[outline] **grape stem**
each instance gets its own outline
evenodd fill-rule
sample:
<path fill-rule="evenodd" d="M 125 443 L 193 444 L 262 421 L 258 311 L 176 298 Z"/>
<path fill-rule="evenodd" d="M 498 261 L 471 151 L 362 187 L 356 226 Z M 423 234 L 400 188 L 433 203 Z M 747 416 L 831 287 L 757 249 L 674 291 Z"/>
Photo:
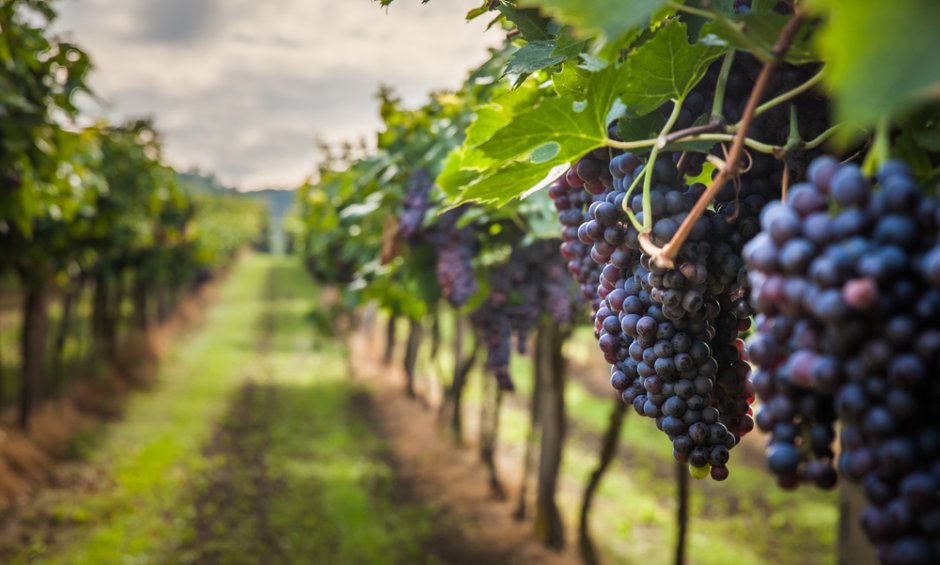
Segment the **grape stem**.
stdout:
<path fill-rule="evenodd" d="M 724 123 L 723 109 L 726 89 L 728 80 L 735 56 L 735 51 L 732 49 L 725 55 L 716 85 L 710 121 L 722 124 Z"/>
<path fill-rule="evenodd" d="M 683 141 L 693 142 L 698 141 L 722 141 L 726 142 L 733 141 L 737 135 L 729 133 L 694 133 L 698 131 L 720 129 L 720 125 L 713 126 L 707 124 L 703 126 L 697 126 L 683 130 L 679 130 L 670 134 L 652 139 L 637 140 L 628 142 L 619 141 L 611 139 L 607 139 L 607 146 L 624 150 L 633 150 L 651 148 L 661 149 L 672 143 Z M 744 137 L 744 144 L 753 149 L 764 153 L 775 154 L 783 148 L 761 142 L 749 137 Z"/>
<path fill-rule="evenodd" d="M 785 151 L 790 151 L 800 146 L 803 142 L 799 131 L 799 127 L 797 107 L 791 104 L 789 110 L 790 110 L 789 123 L 789 130 L 788 139 L 784 148 Z"/>
<path fill-rule="evenodd" d="M 684 99 L 684 96 L 673 100 L 673 108 L 668 119 L 651 151 L 646 166 L 643 171 L 645 177 L 643 191 L 643 208 L 644 212 L 643 225 L 643 232 L 648 232 L 652 230 L 651 195 L 651 187 L 653 171 L 660 149 L 666 145 L 666 139 L 669 132 L 675 124 L 679 116 Z M 627 206 L 627 202 L 624 198 L 624 206 Z"/>
<path fill-rule="evenodd" d="M 641 180 L 645 177 L 641 174 L 636 176 L 628 190 L 625 193 L 622 206 L 629 219 L 638 232 L 643 232 L 643 226 L 636 218 L 628 203 L 630 197 L 635 189 L 638 185 L 640 180 Z"/>
<path fill-rule="evenodd" d="M 667 6 L 679 12 L 683 12 L 710 20 L 717 19 L 717 14 L 713 11 L 697 8 L 674 2 L 669 2 Z"/>
<path fill-rule="evenodd" d="M 806 149 L 815 149 L 824 143 L 838 131 L 849 124 L 837 124 L 824 131 L 818 136 L 811 140 L 806 141 L 801 145 Z"/>
<path fill-rule="evenodd" d="M 796 12 L 783 29 L 772 50 L 773 58 L 765 62 L 752 90 L 739 125 L 738 131 L 733 140 L 726 166 L 722 167 L 680 226 L 675 234 L 663 248 L 659 248 L 652 242 L 648 233 L 640 233 L 639 241 L 643 249 L 659 267 L 673 268 L 676 255 L 688 237 L 695 223 L 728 180 L 737 174 L 738 165 L 745 145 L 746 133 L 754 116 L 761 98 L 778 63 L 784 56 L 802 23 L 803 17 L 800 12 Z M 645 222 L 647 214 L 643 214 Z"/>
<path fill-rule="evenodd" d="M 802 94 L 820 83 L 824 76 L 826 68 L 824 65 L 815 75 L 800 85 L 760 105 L 755 111 L 755 116 L 759 116 L 777 105 L 784 103 Z"/>
<path fill-rule="evenodd" d="M 742 121 L 729 126 L 723 126 L 719 102 L 724 99 L 724 91 L 733 58 L 734 50 L 727 54 L 722 66 L 718 80 L 711 118 L 709 123 L 675 131 L 663 137 L 625 142 L 616 140 L 608 139 L 607 144 L 611 147 L 626 150 L 644 149 L 660 144 L 660 149 L 669 144 L 681 141 L 732 141 L 736 133 L 742 129 Z M 820 83 L 825 73 L 825 66 L 812 77 L 800 85 L 758 106 L 754 113 L 755 117 L 804 93 Z M 778 155 L 783 147 L 763 143 L 745 136 L 744 142 L 747 147 L 768 154 Z M 806 142 L 802 147 L 809 149 L 815 148 L 827 139 L 839 125 L 838 124 L 814 140 Z"/>
<path fill-rule="evenodd" d="M 661 148 L 687 137 L 695 137 L 699 135 L 717 132 L 721 131 L 723 126 L 719 121 L 712 121 L 709 123 L 690 127 L 683 130 L 678 130 L 660 138 L 659 143 L 662 144 Z"/>
<path fill-rule="evenodd" d="M 745 136 L 742 141 L 743 145 L 760 152 L 775 155 L 783 148 L 778 146 L 763 143 L 751 138 Z M 715 141 L 732 142 L 739 136 L 735 134 L 721 133 L 707 133 L 689 137 L 683 141 Z"/>

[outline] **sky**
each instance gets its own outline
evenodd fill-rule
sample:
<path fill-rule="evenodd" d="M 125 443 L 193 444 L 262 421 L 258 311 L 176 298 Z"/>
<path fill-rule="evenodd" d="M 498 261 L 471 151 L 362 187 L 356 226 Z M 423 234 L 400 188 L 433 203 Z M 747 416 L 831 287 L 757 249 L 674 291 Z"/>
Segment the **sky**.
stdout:
<path fill-rule="evenodd" d="M 99 101 L 85 103 L 88 116 L 103 116 L 115 122 L 150 115 L 163 135 L 165 160 L 181 171 L 196 167 L 205 173 L 214 173 L 224 183 L 244 190 L 296 187 L 315 170 L 317 138 L 336 144 L 366 137 L 372 145 L 380 124 L 375 96 L 380 84 L 391 85 L 409 107 L 425 103 L 429 91 L 458 88 L 469 69 L 485 61 L 488 48 L 500 44 L 501 31 L 485 31 L 486 17 L 465 23 L 463 14 L 480 4 L 480 0 L 397 0 L 386 10 L 370 0 L 63 0 L 57 28 L 89 52 L 96 66 L 89 82 Z"/>

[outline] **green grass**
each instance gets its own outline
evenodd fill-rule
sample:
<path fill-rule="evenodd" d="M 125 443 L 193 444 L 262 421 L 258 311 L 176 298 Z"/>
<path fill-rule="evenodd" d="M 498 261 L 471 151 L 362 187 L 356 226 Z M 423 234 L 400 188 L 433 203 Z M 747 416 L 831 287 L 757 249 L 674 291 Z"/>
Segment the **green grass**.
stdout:
<path fill-rule="evenodd" d="M 95 437 L 82 437 L 82 449 L 108 476 L 97 493 L 64 495 L 50 511 L 61 534 L 50 548 L 39 540 L 19 556 L 18 562 L 77 563 L 197 562 L 208 553 L 227 563 L 285 562 L 354 564 L 422 562 L 422 544 L 433 528 L 431 509 L 397 504 L 386 446 L 362 417 L 367 410 L 362 389 L 347 379 L 346 352 L 335 338 L 311 331 L 313 323 L 329 326 L 317 304 L 317 292 L 295 260 L 254 255 L 241 262 L 222 285 L 219 298 L 201 327 L 183 336 L 162 364 L 157 389 L 133 398 L 124 420 Z M 733 460 L 731 478 L 727 482 L 692 481 L 689 561 L 698 564 L 833 563 L 838 511 L 835 496 L 808 489 L 792 493 L 779 490 L 765 470 Z M 670 563 L 675 532 L 675 480 L 668 442 L 649 420 L 629 414 L 624 430 L 621 456 L 601 485 L 591 522 L 602 552 L 610 563 Z M 603 432 L 612 403 L 571 380 L 566 400 L 572 428 L 564 459 L 560 503 L 570 529 L 574 526 L 582 487 L 596 460 L 595 438 Z M 512 363 L 519 393 L 504 403 L 501 436 L 502 447 L 520 453 L 527 429 L 531 364 L 517 355 Z M 238 437 L 236 455 L 205 457 L 216 427 L 244 425 L 243 418 L 251 421 Z M 449 374 L 451 321 L 444 318 L 444 344 L 438 360 L 430 363 L 424 347 L 421 373 Z M 241 493 L 232 504 L 199 505 L 200 496 L 217 484 Z M 595 354 L 591 335 L 579 334 L 568 344 L 571 358 Z M 479 382 L 488 376 L 475 374 L 466 395 L 468 412 L 479 410 Z M 271 532 L 277 555 L 263 555 L 258 532 Z M 242 386 L 253 382 L 256 392 L 244 398 Z M 260 467 L 267 482 L 257 482 Z M 261 515 L 254 505 L 263 499 Z M 260 451 L 263 462 L 251 458 Z M 519 480 L 504 473 L 504 481 Z M 208 523 L 209 534 L 198 528 Z"/>
<path fill-rule="evenodd" d="M 124 421 L 107 428 L 98 448 L 91 455 L 93 463 L 109 469 L 109 487 L 94 495 L 65 498 L 56 511 L 65 521 L 85 524 L 73 535 L 76 539 L 62 553 L 44 551 L 28 552 L 21 559 L 32 561 L 42 556 L 52 563 L 108 563 L 145 558 L 182 535 L 189 515 L 183 499 L 192 479 L 204 465 L 200 448 L 208 438 L 214 423 L 224 411 L 228 395 L 245 377 L 253 362 L 254 338 L 252 329 L 261 313 L 266 266 L 263 260 L 253 259 L 239 265 L 222 287 L 219 298 L 223 305 L 211 309 L 203 327 L 182 337 L 180 344 L 171 351 L 159 373 L 159 384 L 154 390 L 131 398 Z"/>
<path fill-rule="evenodd" d="M 226 563 L 286 562 L 291 563 L 325 562 L 341 564 L 414 563 L 431 523 L 429 508 L 392 504 L 392 471 L 386 461 L 386 446 L 351 409 L 363 392 L 346 377 L 345 350 L 333 340 L 315 340 L 306 320 L 317 299 L 316 291 L 294 259 L 252 255 L 237 265 L 224 284 L 203 326 L 182 337 L 162 364 L 156 390 L 136 396 L 128 406 L 126 419 L 110 427 L 92 449 L 92 462 L 107 470 L 108 479 L 98 493 L 65 495 L 52 511 L 63 534 L 51 548 L 38 543 L 18 556 L 17 562 L 62 563 L 198 563 L 201 555 L 212 554 Z M 256 478 L 233 454 L 222 480 L 238 494 L 230 504 L 196 504 L 225 463 L 225 456 L 205 458 L 205 449 L 218 425 L 236 417 L 258 419 L 237 441 L 244 453 L 263 452 L 263 464 L 273 491 L 258 492 Z M 259 555 L 252 519 L 272 532 L 278 555 Z M 257 392 L 242 402 L 243 384 L 249 380 Z M 208 520 L 210 534 L 197 531 Z"/>

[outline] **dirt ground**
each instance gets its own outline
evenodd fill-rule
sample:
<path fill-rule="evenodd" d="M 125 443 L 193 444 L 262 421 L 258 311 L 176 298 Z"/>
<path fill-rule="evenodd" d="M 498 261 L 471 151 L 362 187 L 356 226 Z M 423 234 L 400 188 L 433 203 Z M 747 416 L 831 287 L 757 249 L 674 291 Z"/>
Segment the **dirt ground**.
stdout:
<path fill-rule="evenodd" d="M 440 431 L 436 412 L 420 400 L 410 399 L 402 393 L 405 376 L 397 364 L 387 368 L 381 361 L 381 340 L 371 339 L 365 332 L 352 336 L 350 347 L 355 356 L 355 379 L 369 382 L 371 389 L 369 407 L 363 414 L 390 443 L 400 491 L 404 499 L 432 504 L 439 509 L 440 519 L 432 540 L 434 551 L 445 563 L 464 564 L 532 564 L 559 565 L 581 563 L 573 548 L 558 553 L 548 549 L 535 539 L 531 520 L 517 521 L 513 516 L 517 493 L 514 485 L 507 484 L 507 500 L 494 499 L 486 479 L 487 473 L 472 443 L 462 448 L 458 447 Z M 505 477 L 518 477 L 520 472 L 501 461 Z"/>

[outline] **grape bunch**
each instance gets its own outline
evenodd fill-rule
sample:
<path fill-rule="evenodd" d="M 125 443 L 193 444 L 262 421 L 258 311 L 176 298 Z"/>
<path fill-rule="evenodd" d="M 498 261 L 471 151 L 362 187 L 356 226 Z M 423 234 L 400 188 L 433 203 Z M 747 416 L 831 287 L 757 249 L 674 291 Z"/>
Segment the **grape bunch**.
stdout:
<path fill-rule="evenodd" d="M 443 295 L 450 305 L 456 308 L 463 307 L 478 288 L 472 262 L 477 250 L 477 243 L 472 226 L 459 227 L 458 222 L 469 206 L 464 205 L 448 210 L 436 217 L 433 223 L 424 226 L 426 216 L 430 207 L 430 192 L 433 186 L 433 180 L 423 169 L 417 169 L 409 179 L 401 213 L 398 222 L 398 233 L 413 249 L 428 245 L 436 251 L 435 272 Z"/>
<path fill-rule="evenodd" d="M 428 231 L 427 240 L 437 252 L 436 273 L 443 295 L 450 305 L 456 308 L 463 307 L 478 290 L 478 286 L 472 262 L 477 252 L 477 243 L 473 225 L 458 227 L 458 221 L 469 206 L 463 205 L 442 213 Z"/>
<path fill-rule="evenodd" d="M 582 300 L 590 304 L 592 317 L 601 304 L 598 295 L 598 284 L 600 271 L 605 261 L 599 261 L 606 249 L 597 249 L 596 238 L 590 239 L 583 232 L 590 221 L 588 210 L 592 203 L 597 201 L 609 191 L 612 185 L 612 176 L 601 174 L 609 169 L 609 155 L 606 149 L 597 151 L 580 160 L 578 164 L 549 188 L 549 195 L 552 199 L 557 210 L 562 227 L 562 242 L 560 249 L 563 258 L 567 260 L 567 268 L 577 283 Z"/>
<path fill-rule="evenodd" d="M 513 386 L 509 370 L 512 336 L 516 337 L 516 349 L 521 354 L 526 354 L 528 334 L 536 327 L 540 316 L 548 314 L 555 323 L 566 324 L 571 323 L 572 298 L 571 294 L 572 280 L 557 252 L 559 240 L 542 240 L 526 246 L 514 248 L 506 262 L 492 269 L 489 276 L 490 292 L 486 300 L 471 314 L 470 318 L 488 352 L 484 367 L 494 375 L 502 389 L 513 390 Z"/>
<path fill-rule="evenodd" d="M 758 369 L 753 383 L 764 404 L 756 423 L 771 434 L 767 460 L 782 487 L 792 488 L 805 481 L 828 489 L 836 484 L 836 466 L 845 478 L 863 482 L 869 505 L 863 513 L 862 524 L 884 563 L 937 563 L 940 559 L 940 413 L 931 404 L 940 391 L 940 206 L 917 187 L 906 167 L 894 161 L 885 165 L 872 183 L 855 164 L 840 164 L 831 157 L 819 157 L 808 166 L 808 182 L 792 186 L 784 203 L 769 204 L 761 216 L 762 231 L 745 249 L 752 287 L 752 302 L 757 312 L 756 331 L 747 348 Z M 836 420 L 840 420 L 842 450 L 837 462 L 833 447 Z"/>
<path fill-rule="evenodd" d="M 407 184 L 405 197 L 403 203 L 403 209 L 399 217 L 398 232 L 402 238 L 409 240 L 417 236 L 420 232 L 425 217 L 430 206 L 429 196 L 433 185 L 433 180 L 427 172 L 422 169 L 416 169 L 409 179 Z"/>
<path fill-rule="evenodd" d="M 445 243 L 438 250 L 436 270 L 437 278 L 440 284 L 444 298 L 455 308 L 459 308 L 465 305 L 478 288 L 473 269 L 472 260 L 475 255 L 475 245 L 474 234 L 469 228 L 454 230 L 449 234 Z"/>
<path fill-rule="evenodd" d="M 632 362 L 625 365 L 627 378 L 636 376 L 633 387 L 624 388 L 622 394 L 640 414 L 656 418 L 658 427 L 672 439 L 675 459 L 690 464 L 695 475 L 710 473 L 715 480 L 727 479 L 729 452 L 753 426 L 750 408 L 749 366 L 744 360 L 737 333 L 746 327 L 747 311 L 740 308 L 742 262 L 739 254 L 746 231 L 740 226 L 754 213 L 748 201 L 734 200 L 700 216 L 676 257 L 674 270 L 657 267 L 644 253 L 640 257 L 640 265 L 634 275 L 639 287 L 638 301 L 647 308 L 643 313 L 634 299 L 624 306 L 623 330 L 635 340 L 629 351 Z M 653 243 L 661 247 L 670 241 L 704 189 L 701 185 L 687 186 L 676 169 L 676 156 L 664 156 L 654 164 L 649 209 L 654 218 L 651 237 Z M 629 206 L 640 219 L 645 214 L 641 195 L 632 197 Z M 611 380 L 615 388 L 621 383 Z"/>
<path fill-rule="evenodd" d="M 750 283 L 742 256 L 744 245 L 760 231 L 760 212 L 778 194 L 787 174 L 792 179 L 802 178 L 808 156 L 805 151 L 784 163 L 769 155 L 748 154 L 746 170 L 717 194 L 713 210 L 707 210 L 696 222 L 677 255 L 674 269 L 661 269 L 640 249 L 639 233 L 627 216 L 628 209 L 642 223 L 645 214 L 652 215 L 650 241 L 661 248 L 670 241 L 706 188 L 700 184 L 687 185 L 684 178 L 700 176 L 707 156 L 701 153 L 662 152 L 653 164 L 641 156 L 602 149 L 590 152 L 549 189 L 562 226 L 562 254 L 591 306 L 598 346 L 611 368 L 611 384 L 639 414 L 655 419 L 657 425 L 672 441 L 674 458 L 690 464 L 694 474 L 726 479 L 729 451 L 755 426 L 750 405 L 755 396 L 740 334 L 751 327 Z M 811 89 L 788 102 L 756 116 L 748 132 L 753 137 L 781 147 L 789 141 L 794 124 L 803 139 L 817 135 L 828 126 L 827 107 Z M 752 86 L 763 64 L 748 54 L 738 54 L 731 67 L 720 112 L 726 122 L 740 120 Z M 723 61 L 717 61 L 680 107 L 673 131 L 684 129 L 708 119 Z M 767 92 L 772 97 L 805 82 L 818 70 L 815 66 L 781 65 Z M 651 187 L 649 202 L 644 206 L 641 186 L 648 175 Z M 671 102 L 659 109 L 664 118 L 674 113 Z M 726 157 L 719 146 L 711 151 L 719 157 Z"/>
<path fill-rule="evenodd" d="M 747 235 L 759 231 L 755 220 L 742 230 L 733 225 L 756 215 L 764 201 L 746 201 L 746 215 L 737 199 L 725 206 L 726 213 L 709 213 L 697 223 L 689 242 L 681 249 L 678 269 L 659 269 L 640 251 L 638 233 L 626 215 L 624 204 L 629 189 L 647 165 L 638 156 L 627 153 L 613 156 L 601 171 L 602 155 L 594 153 L 585 157 L 551 189 L 563 226 L 563 251 L 575 276 L 590 271 L 581 267 L 587 255 L 595 262 L 597 277 L 594 320 L 598 345 L 611 368 L 611 384 L 639 414 L 651 417 L 672 440 L 675 458 L 720 481 L 727 477 L 728 452 L 752 427 L 749 402 L 753 394 L 748 381 L 749 367 L 742 357 L 743 344 L 738 339 L 738 331 L 746 328 L 749 310 L 740 306 L 743 297 L 740 251 Z M 654 215 L 653 239 L 659 246 L 669 241 L 703 189 L 702 185 L 687 186 L 678 171 L 678 153 L 664 155 L 653 164 L 650 212 Z M 628 205 L 641 222 L 644 212 L 641 194 L 630 197 Z M 571 240 L 578 217 L 577 241 Z M 574 188 L 582 187 L 580 197 Z"/>

